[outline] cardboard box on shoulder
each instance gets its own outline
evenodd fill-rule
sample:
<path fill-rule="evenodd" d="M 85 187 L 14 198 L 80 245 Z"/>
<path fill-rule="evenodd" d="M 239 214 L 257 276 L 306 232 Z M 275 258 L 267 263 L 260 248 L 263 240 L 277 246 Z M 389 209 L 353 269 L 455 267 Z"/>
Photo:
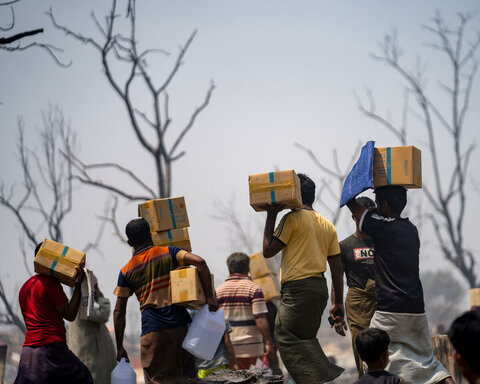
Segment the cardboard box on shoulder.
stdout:
<path fill-rule="evenodd" d="M 188 228 L 181 228 L 158 232 L 151 233 L 153 244 L 157 246 L 175 246 L 190 252 L 192 251 L 191 244 L 189 237 Z"/>
<path fill-rule="evenodd" d="M 55 277 L 62 283 L 72 287 L 75 285 L 75 279 L 77 275 L 77 271 L 75 267 L 85 260 L 86 255 L 82 252 L 49 239 L 45 239 L 42 244 L 34 260 L 34 269 L 36 273 Z"/>
<path fill-rule="evenodd" d="M 184 197 L 173 197 L 170 198 L 150 200 L 138 205 L 138 215 L 144 218 L 149 223 L 151 232 L 156 232 L 188 227 L 189 223 Z"/>
<path fill-rule="evenodd" d="M 249 269 L 251 278 L 254 279 L 270 274 L 274 275 L 278 275 L 277 267 L 274 262 L 272 258 L 265 258 L 262 252 L 261 252 L 250 255 L 250 260 Z"/>
<path fill-rule="evenodd" d="M 300 186 L 300 181 L 294 170 L 288 170 L 252 175 L 249 176 L 249 185 L 250 205 L 257 211 L 262 211 L 261 206 L 272 204 L 285 204 L 287 208 L 302 208 L 302 202 Z"/>
<path fill-rule="evenodd" d="M 253 279 L 253 281 L 261 286 L 266 301 L 278 300 L 281 297 L 280 292 L 280 285 L 278 279 L 278 277 L 270 274 L 259 278 Z"/>
<path fill-rule="evenodd" d="M 206 297 L 199 277 L 197 268 L 193 267 L 184 267 L 170 271 L 171 302 L 173 304 L 183 305 L 190 309 L 200 309 L 206 302 Z M 213 275 L 211 276 L 212 288 L 214 291 Z"/>
<path fill-rule="evenodd" d="M 374 188 L 390 185 L 395 185 L 402 186 L 406 188 L 422 188 L 422 182 L 421 151 L 413 146 L 404 146 L 400 147 L 382 147 L 374 149 L 373 168 Z"/>

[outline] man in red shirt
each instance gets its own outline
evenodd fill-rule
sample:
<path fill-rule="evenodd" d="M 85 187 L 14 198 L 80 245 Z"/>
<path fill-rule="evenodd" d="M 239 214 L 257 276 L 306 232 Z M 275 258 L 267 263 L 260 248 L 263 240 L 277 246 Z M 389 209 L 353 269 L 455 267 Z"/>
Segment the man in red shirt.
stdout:
<path fill-rule="evenodd" d="M 27 280 L 20 290 L 19 295 L 20 306 L 27 330 L 20 360 L 18 373 L 14 384 L 34 384 L 50 383 L 88 384 L 93 382 L 87 367 L 68 349 L 66 342 L 66 332 L 63 319 L 73 321 L 77 314 L 80 302 L 81 291 L 80 286 L 84 277 L 83 262 L 77 269 L 78 271 L 72 298 L 68 300 L 59 281 L 53 277 L 38 274 Z M 40 243 L 35 250 L 35 256 L 41 245 Z"/>

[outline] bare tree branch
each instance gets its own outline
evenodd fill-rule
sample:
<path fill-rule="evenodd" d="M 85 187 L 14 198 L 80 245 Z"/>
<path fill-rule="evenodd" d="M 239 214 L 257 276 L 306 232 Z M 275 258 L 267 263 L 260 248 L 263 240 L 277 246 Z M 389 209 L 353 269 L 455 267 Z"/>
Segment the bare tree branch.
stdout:
<path fill-rule="evenodd" d="M 34 30 L 26 31 L 19 33 L 9 37 L 4 38 L 0 38 L 0 45 L 5 45 L 19 40 L 25 37 L 36 35 L 36 34 L 43 33 L 43 28 L 39 28 Z"/>
<path fill-rule="evenodd" d="M 168 52 L 155 48 L 151 48 L 140 51 L 137 36 L 136 0 L 128 1 L 127 15 L 129 27 L 127 32 L 117 32 L 118 27 L 117 1 L 113 0 L 110 12 L 106 17 L 105 26 L 101 25 L 96 16 L 92 14 L 93 23 L 100 32 L 100 39 L 96 40 L 57 22 L 51 9 L 48 13 L 53 25 L 68 36 L 93 48 L 100 53 L 102 67 L 107 81 L 121 100 L 126 110 L 130 125 L 141 147 L 150 155 L 156 170 L 156 188 L 149 187 L 135 176 L 135 172 L 130 172 L 119 166 L 116 168 L 129 175 L 139 186 L 153 197 L 170 197 L 172 182 L 172 163 L 183 157 L 187 151 L 179 149 L 185 137 L 197 121 L 198 117 L 208 105 L 215 87 L 212 80 L 201 105 L 194 110 L 185 126 L 179 130 L 171 141 L 173 144 L 168 149 L 166 138 L 167 127 L 172 134 L 172 119 L 169 113 L 169 100 L 168 89 L 184 61 L 185 56 L 195 37 L 196 31 L 192 33 L 175 58 L 172 69 L 167 73 L 163 81 L 156 81 L 148 67 L 147 60 L 151 54 L 156 53 L 168 56 Z M 121 187 L 107 184 L 92 178 L 89 173 L 92 168 L 88 168 L 71 152 L 68 156 L 74 167 L 80 174 L 75 175 L 76 179 L 88 184 L 112 191 L 118 195 L 131 200 L 145 198 L 127 191 Z M 150 98 L 151 111 L 147 111 L 138 105 L 139 101 L 131 94 L 134 84 L 144 86 Z M 127 69 L 120 75 L 113 71 L 112 67 L 115 62 L 121 62 Z M 145 135 L 146 128 L 155 132 L 156 140 L 152 140 Z M 114 162 L 98 164 L 97 168 L 105 168 L 112 167 Z"/>
<path fill-rule="evenodd" d="M 428 43 L 427 46 L 437 50 L 444 55 L 450 65 L 451 73 L 448 84 L 444 81 L 439 82 L 441 88 L 445 93 L 450 106 L 449 117 L 446 111 L 438 106 L 426 93 L 425 80 L 425 68 L 418 67 L 414 72 L 406 70 L 399 60 L 400 54 L 396 32 L 386 36 L 381 47 L 381 54 L 371 56 L 376 60 L 385 64 L 396 72 L 416 97 L 417 107 L 421 114 L 421 121 L 426 130 L 428 140 L 427 145 L 431 159 L 433 179 L 433 188 L 424 185 L 425 194 L 436 213 L 428 216 L 444 257 L 461 272 L 472 288 L 477 285 L 477 277 L 474 270 L 475 260 L 473 254 L 466 245 L 463 234 L 463 226 L 465 217 L 467 196 L 466 181 L 468 167 L 475 145 L 469 145 L 466 151 L 462 149 L 464 143 L 463 134 L 465 117 L 470 105 L 470 97 L 479 65 L 474 54 L 480 50 L 480 33 L 476 31 L 472 42 L 468 45 L 467 28 L 474 16 L 458 13 L 459 21 L 455 28 L 450 28 L 438 11 L 430 24 L 423 27 L 431 33 L 435 41 Z M 445 147 L 440 148 L 436 141 L 436 122 L 449 133 L 451 140 L 452 155 L 450 155 L 451 172 L 449 176 L 443 164 L 441 173 L 439 158 L 444 159 L 448 155 Z M 379 122 L 397 137 L 399 131 L 385 120 L 374 113 L 374 105 L 369 109 L 365 108 L 357 97 L 357 102 L 361 111 L 367 116 Z M 469 46 L 465 53 L 465 45 Z"/>

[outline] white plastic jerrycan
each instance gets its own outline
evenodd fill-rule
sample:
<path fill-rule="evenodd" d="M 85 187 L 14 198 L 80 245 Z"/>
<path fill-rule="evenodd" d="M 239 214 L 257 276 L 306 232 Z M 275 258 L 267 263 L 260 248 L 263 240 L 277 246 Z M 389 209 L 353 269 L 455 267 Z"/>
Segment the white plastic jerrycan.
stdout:
<path fill-rule="evenodd" d="M 111 384 L 136 384 L 136 374 L 129 364 L 125 360 L 123 357 L 114 369 L 111 374 Z"/>
<path fill-rule="evenodd" d="M 213 358 L 225 331 L 224 310 L 220 309 L 216 312 L 209 312 L 208 305 L 204 305 L 195 316 L 190 326 L 187 334 L 183 342 L 182 347 L 193 355 L 201 359 L 210 360 Z"/>

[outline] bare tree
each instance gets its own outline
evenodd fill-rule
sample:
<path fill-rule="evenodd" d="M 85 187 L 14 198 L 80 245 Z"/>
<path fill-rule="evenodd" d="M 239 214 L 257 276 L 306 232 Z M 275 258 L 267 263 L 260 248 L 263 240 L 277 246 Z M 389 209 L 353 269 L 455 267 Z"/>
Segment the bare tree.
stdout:
<path fill-rule="evenodd" d="M 66 154 L 78 172 L 75 176 L 81 182 L 108 190 L 128 200 L 137 201 L 170 196 L 172 181 L 172 164 L 184 156 L 186 151 L 180 151 L 180 144 L 194 125 L 198 116 L 208 105 L 215 86 L 211 83 L 202 102 L 192 113 L 187 123 L 178 130 L 170 146 L 167 145 L 167 133 L 171 132 L 172 118 L 169 112 L 170 101 L 168 88 L 183 63 L 184 58 L 195 36 L 196 30 L 180 49 L 172 68 L 162 81 L 157 82 L 153 79 L 153 75 L 147 64 L 147 58 L 153 54 L 169 55 L 165 51 L 158 49 L 147 49 L 140 52 L 136 32 L 136 0 L 128 0 L 127 15 L 129 23 L 129 31 L 127 35 L 117 31 L 117 1 L 113 0 L 110 13 L 105 17 L 105 25 L 101 24 L 92 11 L 92 19 L 101 35 L 101 42 L 86 36 L 58 23 L 54 17 L 51 9 L 49 14 L 54 26 L 71 37 L 95 49 L 99 54 L 106 79 L 125 107 L 131 126 L 142 148 L 150 155 L 156 170 L 156 186 L 152 187 L 142 180 L 132 171 L 115 162 L 88 164 L 82 162 L 68 147 Z M 124 188 L 106 183 L 100 180 L 94 180 L 90 174 L 93 169 L 115 169 L 125 175 L 145 192 L 138 194 L 127 192 Z M 142 85 L 150 99 L 151 110 L 149 114 L 138 106 L 138 102 L 132 93 L 135 84 Z M 115 65 L 124 65 L 128 74 L 125 78 L 115 73 L 112 68 Z M 153 135 L 154 139 L 149 138 Z"/>
<path fill-rule="evenodd" d="M 336 225 L 340 216 L 340 199 L 344 182 L 359 155 L 361 147 L 361 143 L 358 144 L 347 166 L 343 170 L 341 167 L 339 162 L 337 150 L 335 149 L 332 150 L 333 161 L 334 167 L 330 168 L 321 163 L 312 150 L 296 142 L 295 146 L 306 153 L 324 176 L 321 177 L 321 183 L 316 194 L 316 200 L 326 211 L 328 213 L 333 224 Z M 336 204 L 328 204 L 325 199 L 324 192 L 328 193 L 330 199 L 334 200 Z M 328 177 L 332 178 L 335 182 L 333 187 Z"/>
<path fill-rule="evenodd" d="M 75 138 L 59 107 L 50 107 L 47 112 L 43 113 L 43 128 L 40 132 L 40 138 L 41 150 L 30 149 L 25 142 L 25 125 L 22 119 L 18 118 L 18 148 L 19 160 L 23 175 L 23 182 L 21 186 L 13 186 L 7 190 L 4 183 L 0 183 L 0 205 L 4 207 L 14 215 L 22 231 L 19 241 L 19 248 L 23 256 L 24 265 L 28 275 L 32 274 L 31 268 L 32 252 L 27 253 L 26 248 L 33 250 L 42 239 L 38 236 L 47 234 L 50 239 L 63 243 L 63 231 L 64 221 L 72 209 L 72 164 L 60 153 L 59 144 L 67 142 L 74 146 Z M 8 299 L 4 285 L 0 283 L 0 299 L 6 311 L 2 317 L 3 322 L 15 325 L 25 332 L 23 322 L 15 313 L 14 306 Z M 98 247 L 106 222 L 102 222 L 95 240 L 89 243 L 82 249 L 86 252 Z"/>
<path fill-rule="evenodd" d="M 26 328 L 23 319 L 16 313 L 15 306 L 16 297 L 14 297 L 14 300 L 10 300 L 7 294 L 3 285 L 2 281 L 0 279 L 0 299 L 4 306 L 7 313 L 0 313 L 0 324 L 11 325 L 17 326 L 24 335 L 26 332 Z"/>
<path fill-rule="evenodd" d="M 8 51 L 22 51 L 34 47 L 40 48 L 46 51 L 55 61 L 59 65 L 63 67 L 67 67 L 71 65 L 71 63 L 64 63 L 57 58 L 57 53 L 63 50 L 51 44 L 41 43 L 34 41 L 27 44 L 22 44 L 26 38 L 44 33 L 43 27 L 30 30 L 22 31 L 6 37 L 0 37 L 0 49 Z M 15 12 L 12 4 L 19 2 L 21 0 L 11 0 L 9 1 L 0 2 L 0 9 L 10 6 L 11 17 L 11 21 L 9 25 L 4 26 L 0 26 L 0 31 L 5 32 L 13 30 L 15 26 Z"/>
<path fill-rule="evenodd" d="M 473 14 L 458 14 L 459 23 L 453 30 L 445 21 L 438 11 L 429 24 L 423 28 L 433 36 L 432 41 L 425 45 L 443 54 L 450 66 L 451 76 L 448 82 L 439 81 L 440 89 L 446 93 L 449 108 L 442 108 L 427 91 L 426 82 L 426 68 L 419 60 L 413 70 L 408 70 L 400 60 L 401 55 L 396 32 L 386 35 L 379 54 L 372 54 L 373 59 L 386 65 L 399 75 L 403 81 L 409 94 L 415 97 L 416 109 L 409 109 L 409 113 L 418 118 L 426 130 L 427 138 L 427 152 L 431 158 L 433 181 L 432 185 L 424 185 L 423 190 L 434 211 L 428 218 L 432 225 L 439 245 L 444 257 L 462 273 L 471 288 L 477 286 L 477 277 L 475 273 L 475 259 L 472 249 L 464 242 L 463 230 L 467 198 L 468 167 L 475 144 L 466 144 L 464 136 L 466 116 L 469 108 L 471 94 L 478 68 L 478 60 L 474 57 L 480 46 L 480 31 L 474 31 L 472 41 L 467 37 L 468 27 L 474 18 Z M 376 112 L 373 97 L 368 93 L 369 109 L 357 98 L 360 111 L 394 134 L 401 144 L 406 144 L 406 125 L 397 126 L 387 117 L 382 116 Z M 440 128 L 450 137 L 451 155 L 447 155 L 447 148 L 440 149 L 437 141 Z M 451 167 L 449 172 L 445 167 L 440 171 L 440 159 L 449 156 Z"/>

